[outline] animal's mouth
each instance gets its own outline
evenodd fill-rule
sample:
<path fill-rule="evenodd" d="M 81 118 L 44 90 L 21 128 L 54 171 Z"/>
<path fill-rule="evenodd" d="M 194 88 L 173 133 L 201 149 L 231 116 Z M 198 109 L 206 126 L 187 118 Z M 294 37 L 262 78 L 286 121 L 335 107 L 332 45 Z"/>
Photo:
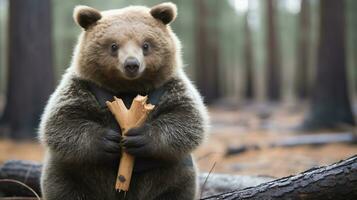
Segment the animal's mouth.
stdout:
<path fill-rule="evenodd" d="M 124 72 L 126 78 L 130 80 L 138 79 L 139 78 L 141 73 L 137 72 L 133 72 L 129 71 L 126 70 L 125 73 Z"/>

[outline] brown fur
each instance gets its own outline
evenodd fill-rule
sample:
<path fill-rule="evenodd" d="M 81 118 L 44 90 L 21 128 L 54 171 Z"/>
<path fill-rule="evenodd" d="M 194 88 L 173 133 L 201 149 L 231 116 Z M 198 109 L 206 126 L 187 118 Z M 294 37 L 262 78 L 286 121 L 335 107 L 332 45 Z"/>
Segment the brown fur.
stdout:
<path fill-rule="evenodd" d="M 122 9 L 102 12 L 102 19 L 96 22 L 96 25 L 91 27 L 81 35 L 82 41 L 79 46 L 78 50 L 79 54 L 77 60 L 79 68 L 77 68 L 79 74 L 84 78 L 88 80 L 94 81 L 98 84 L 112 91 L 131 91 L 135 90 L 142 91 L 146 91 L 158 87 L 171 78 L 176 70 L 177 64 L 175 55 L 178 48 L 175 39 L 171 30 L 168 26 L 162 23 L 151 16 L 149 8 L 132 6 Z M 153 53 L 145 57 L 147 68 L 141 78 L 129 81 L 124 78 L 122 74 L 117 68 L 118 62 L 118 57 L 114 57 L 108 54 L 109 47 L 112 42 L 117 42 L 120 47 L 130 40 L 134 40 L 139 45 L 146 40 L 151 41 L 154 49 Z"/>
<path fill-rule="evenodd" d="M 161 21 L 165 24 L 168 24 L 174 20 L 175 20 L 177 13 L 177 9 L 175 5 L 173 3 L 167 2 L 168 3 L 163 3 L 153 7 L 150 12 L 153 17 L 160 20 Z"/>
<path fill-rule="evenodd" d="M 99 11 L 96 10 L 90 7 L 84 6 L 77 6 L 74 11 L 74 19 L 76 23 L 85 29 L 88 29 L 90 26 L 95 25 L 96 22 L 102 17 Z"/>

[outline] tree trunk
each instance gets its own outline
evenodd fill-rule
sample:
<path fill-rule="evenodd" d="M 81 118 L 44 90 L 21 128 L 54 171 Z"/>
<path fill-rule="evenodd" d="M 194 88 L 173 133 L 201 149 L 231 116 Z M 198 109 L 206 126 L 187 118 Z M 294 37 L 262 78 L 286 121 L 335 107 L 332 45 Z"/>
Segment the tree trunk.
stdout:
<path fill-rule="evenodd" d="M 212 174 L 207 178 L 208 174 L 200 174 L 199 179 L 200 187 L 203 191 L 203 195 L 205 200 L 214 199 L 258 199 L 334 199 L 336 200 L 357 199 L 357 155 L 350 158 L 328 166 L 311 169 L 307 171 L 297 175 L 270 181 L 271 179 L 264 177 L 257 177 L 237 176 L 216 174 Z M 39 183 L 42 165 L 24 161 L 9 161 L 0 167 L 0 179 L 12 179 L 20 181 L 26 184 L 32 188 L 39 194 L 41 193 Z M 23 188 L 13 184 L 8 184 L 0 183 L 0 194 L 8 196 L 33 196 L 30 192 Z M 220 193 L 212 195 L 215 192 Z"/>
<path fill-rule="evenodd" d="M 52 64 L 51 33 L 51 6 L 49 0 L 33 0 L 29 1 L 10 0 L 9 36 L 9 52 L 8 79 L 5 110 L 1 119 L 1 123 L 3 127 L 7 127 L 8 132 L 2 131 L 2 136 L 20 139 L 35 137 L 35 129 L 37 126 L 44 106 L 49 96 L 53 89 L 54 79 Z"/>
<path fill-rule="evenodd" d="M 279 57 L 279 48 L 277 36 L 277 27 L 275 21 L 275 10 L 276 2 L 273 0 L 268 0 L 267 3 L 267 47 L 267 68 L 266 73 L 267 97 L 269 101 L 278 101 L 281 97 L 281 93 L 280 89 L 281 84 L 280 75 L 281 73 Z"/>
<path fill-rule="evenodd" d="M 309 67 L 309 47 L 310 25 L 309 21 L 310 19 L 310 15 L 309 0 L 301 0 L 301 9 L 299 19 L 299 31 L 298 35 L 299 35 L 298 39 L 297 60 L 297 64 L 295 70 L 296 77 L 295 80 L 295 85 L 296 95 L 298 99 L 302 100 L 306 99 L 308 95 L 309 81 L 309 75 L 308 71 Z"/>
<path fill-rule="evenodd" d="M 208 1 L 202 0 L 195 0 L 196 25 L 195 38 L 196 43 L 195 48 L 195 52 L 196 60 L 195 58 L 196 70 L 196 82 L 199 90 L 203 96 L 206 103 L 211 103 L 219 97 L 218 76 L 218 61 L 219 57 L 218 32 L 216 24 L 210 25 L 208 21 L 212 22 L 217 17 L 217 10 L 210 12 L 208 4 Z M 213 17 L 209 15 L 214 15 Z"/>
<path fill-rule="evenodd" d="M 251 100 L 254 98 L 254 86 L 253 81 L 254 83 L 253 72 L 254 62 L 253 51 L 253 47 L 252 40 L 251 31 L 249 23 L 249 12 L 250 10 L 248 9 L 245 15 L 245 22 L 244 26 L 245 34 L 245 45 L 244 49 L 245 65 L 245 77 L 246 81 L 245 82 L 245 86 L 244 95 L 246 99 Z M 250 4 L 249 2 L 248 0 L 248 4 Z"/>
<path fill-rule="evenodd" d="M 348 36 L 347 43 L 349 54 L 347 57 L 349 58 L 350 62 L 350 68 L 352 73 L 351 76 L 354 82 L 353 88 L 354 87 L 353 93 L 353 97 L 357 97 L 357 55 L 356 57 L 357 51 L 357 12 L 356 14 L 357 6 L 357 1 L 353 0 L 347 0 L 346 3 L 346 11 L 348 16 L 347 29 L 348 29 L 347 36 Z"/>
<path fill-rule="evenodd" d="M 318 63 L 313 93 L 310 106 L 310 110 L 302 126 L 303 128 L 312 130 L 316 129 L 333 128 L 337 128 L 341 125 L 355 125 L 355 123 L 348 94 L 348 89 L 346 69 L 345 38 L 345 5 L 343 0 L 339 1 L 333 0 L 324 0 L 320 2 L 320 33 L 318 55 Z"/>
<path fill-rule="evenodd" d="M 37 125 L 44 105 L 53 87 L 52 59 L 51 54 L 51 31 L 50 2 L 47 0 L 37 0 L 29 2 L 27 1 L 11 0 L 10 5 L 9 61 L 9 67 L 7 95 L 7 101 L 3 117 L 2 118 L 2 123 L 10 127 L 10 131 L 6 134 L 13 138 L 30 138 L 35 136 L 34 129 Z"/>

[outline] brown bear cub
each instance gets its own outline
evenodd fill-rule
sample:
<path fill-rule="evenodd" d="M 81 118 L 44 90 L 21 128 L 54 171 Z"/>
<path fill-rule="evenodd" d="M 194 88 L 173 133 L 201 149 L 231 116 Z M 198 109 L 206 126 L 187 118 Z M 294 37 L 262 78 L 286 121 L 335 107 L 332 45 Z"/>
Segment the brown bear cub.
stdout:
<path fill-rule="evenodd" d="M 132 6 L 121 9 L 100 12 L 96 9 L 85 6 L 77 6 L 74 11 L 74 21 L 83 28 L 74 52 L 73 60 L 47 105 L 43 114 L 39 130 L 40 138 L 46 149 L 46 154 L 41 185 L 44 200 L 113 200 L 124 199 L 124 194 L 116 191 L 114 187 L 122 148 L 136 157 L 135 166 L 130 188 L 125 197 L 128 200 L 163 200 L 191 200 L 197 197 L 196 169 L 190 153 L 200 145 L 204 138 L 208 122 L 207 114 L 200 95 L 188 79 L 182 68 L 181 51 L 180 42 L 169 26 L 176 16 L 176 6 L 171 3 L 162 3 L 151 8 L 140 6 Z M 149 96 L 149 102 L 156 105 L 143 126 L 129 130 L 127 138 L 120 137 L 120 129 L 104 101 L 113 100 L 114 95 L 124 99 L 126 105 L 130 106 L 132 99 L 138 94 Z"/>

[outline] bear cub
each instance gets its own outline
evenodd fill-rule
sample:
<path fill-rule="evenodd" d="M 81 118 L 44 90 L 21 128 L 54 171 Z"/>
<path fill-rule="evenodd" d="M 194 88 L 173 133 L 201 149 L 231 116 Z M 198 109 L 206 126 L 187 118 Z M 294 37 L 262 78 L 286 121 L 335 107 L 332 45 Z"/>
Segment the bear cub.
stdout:
<path fill-rule="evenodd" d="M 116 191 L 114 187 L 122 149 L 136 157 L 135 166 L 129 190 L 126 194 L 125 199 L 129 200 L 191 200 L 197 197 L 197 181 L 195 165 L 190 153 L 199 146 L 204 139 L 208 123 L 208 115 L 201 97 L 182 69 L 181 47 L 180 42 L 170 27 L 170 23 L 175 20 L 177 13 L 176 5 L 172 3 L 162 3 L 153 7 L 131 6 L 120 9 L 101 11 L 85 6 L 77 6 L 74 10 L 74 20 L 83 30 L 78 39 L 71 63 L 55 92 L 51 95 L 42 117 L 39 130 L 40 139 L 46 150 L 41 186 L 44 200 L 113 200 L 124 199 L 123 194 Z M 112 101 L 114 96 L 122 97 L 128 107 L 137 94 L 149 95 L 149 101 L 154 102 L 155 106 L 144 125 L 131 129 L 126 137 L 121 137 L 120 129 L 104 101 Z"/>

